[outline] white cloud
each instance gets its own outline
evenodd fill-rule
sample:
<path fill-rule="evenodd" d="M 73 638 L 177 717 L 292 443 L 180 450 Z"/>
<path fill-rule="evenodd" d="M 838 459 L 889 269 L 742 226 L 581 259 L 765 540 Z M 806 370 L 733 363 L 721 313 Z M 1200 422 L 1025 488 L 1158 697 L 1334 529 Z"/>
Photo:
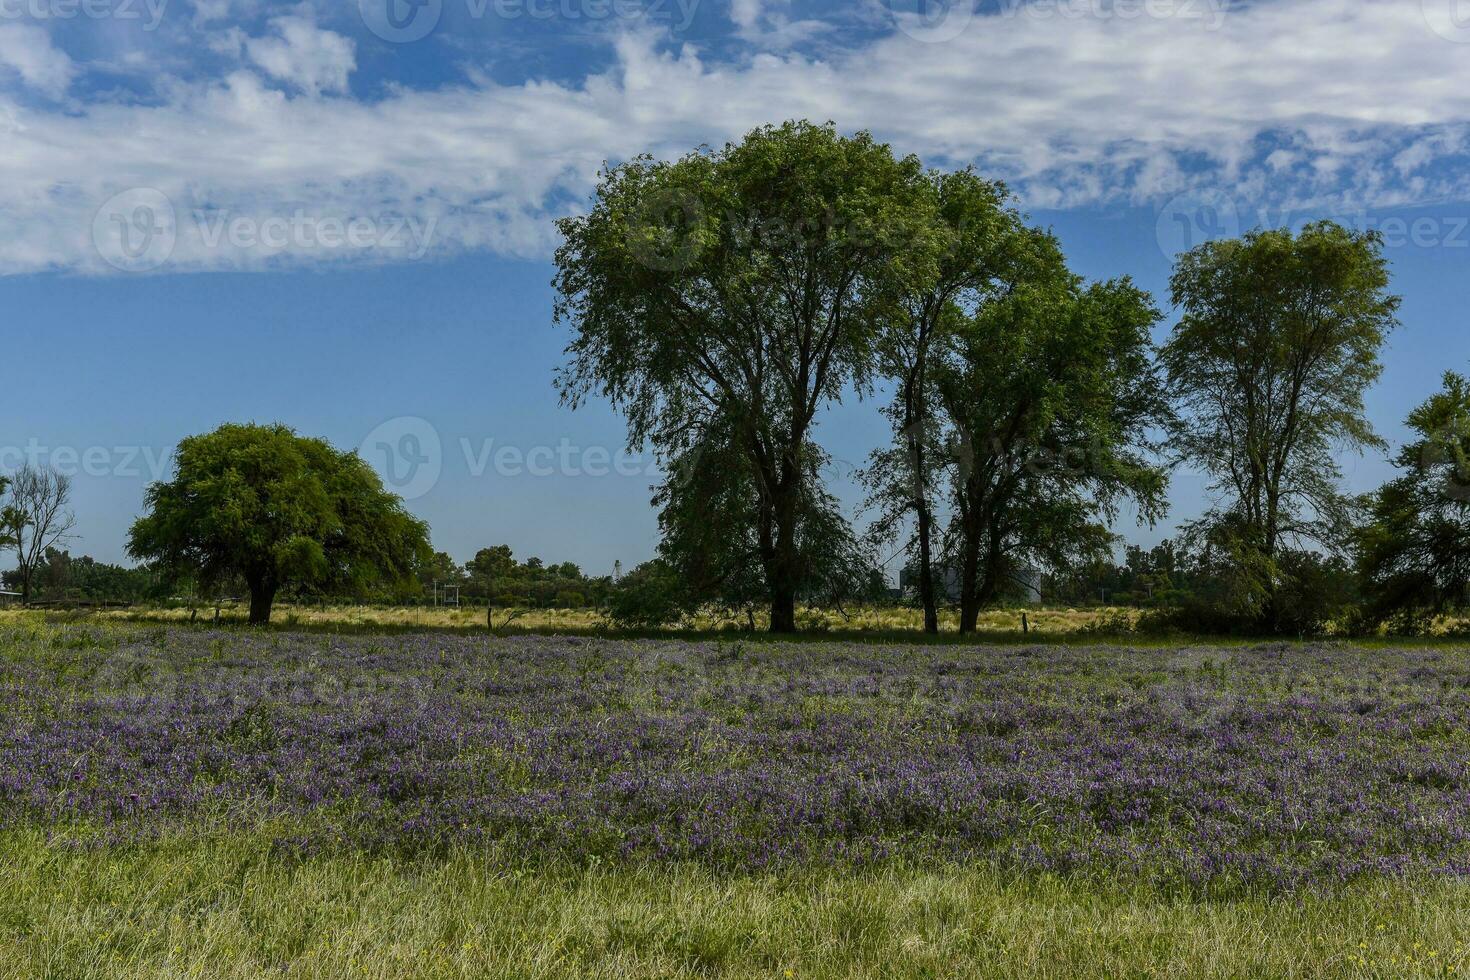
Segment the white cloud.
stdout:
<path fill-rule="evenodd" d="M 375 103 L 343 97 L 291 98 L 244 70 L 207 85 L 176 86 L 162 105 L 95 104 L 68 115 L 0 103 L 6 181 L 0 183 L 0 272 L 44 268 L 105 269 L 91 240 L 99 204 L 128 187 L 153 187 L 169 196 L 179 217 L 170 268 L 246 267 L 356 256 L 395 259 L 403 251 L 312 248 L 293 240 L 276 249 L 209 240 L 194 217 L 226 214 L 253 220 L 306 213 L 337 218 L 405 215 L 434 226 L 432 247 L 545 255 L 552 241 L 551 219 L 586 197 L 601 162 L 648 151 L 667 156 L 785 118 L 833 119 L 846 131 L 865 127 L 938 165 L 971 162 L 1012 182 L 1032 207 L 1072 206 L 1107 200 L 1157 203 L 1199 185 L 1294 205 L 1309 201 L 1351 207 L 1470 197 L 1470 172 L 1463 165 L 1470 126 L 1470 50 L 1429 32 L 1415 0 L 1368 4 L 1321 0 L 1279 0 L 1231 10 L 1216 31 L 1197 19 L 1011 16 L 981 19 L 948 43 L 925 44 L 899 31 L 829 59 L 765 52 L 737 65 L 707 63 L 696 50 L 662 51 L 650 36 L 621 36 L 613 68 L 577 83 L 473 84 L 429 92 L 397 90 Z M 278 73 L 306 91 L 341 92 L 349 67 L 323 71 L 290 58 Z"/>
<path fill-rule="evenodd" d="M 781 11 L 772 8 L 776 6 L 789 6 L 789 0 L 731 0 L 730 19 L 736 25 L 738 34 L 742 39 L 765 49 L 784 50 L 832 30 L 832 24 L 815 20 L 793 20 Z"/>
<path fill-rule="evenodd" d="M 756 25 L 761 17 L 764 0 L 730 0 L 730 18 L 739 28 L 750 28 Z"/>
<path fill-rule="evenodd" d="M 39 26 L 16 23 L 0 23 L 0 82 L 8 69 L 16 74 L 25 85 L 46 95 L 58 97 L 65 93 L 75 74 L 75 66 L 68 56 L 53 45 L 47 32 Z"/>
<path fill-rule="evenodd" d="M 244 39 L 244 51 L 251 61 L 272 77 L 292 85 L 313 96 L 323 92 L 346 92 L 348 79 L 356 66 L 354 42 L 342 35 L 320 28 L 309 19 L 299 16 L 284 16 L 271 19 L 270 26 L 276 32 L 273 36 Z"/>

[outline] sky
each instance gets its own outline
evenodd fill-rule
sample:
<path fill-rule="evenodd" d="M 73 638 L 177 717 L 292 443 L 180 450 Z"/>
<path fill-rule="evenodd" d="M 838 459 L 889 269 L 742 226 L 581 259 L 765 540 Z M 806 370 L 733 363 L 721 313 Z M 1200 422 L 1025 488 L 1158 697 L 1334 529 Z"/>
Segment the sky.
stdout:
<path fill-rule="evenodd" d="M 0 0 L 0 473 L 29 460 L 74 475 L 75 552 L 122 562 L 128 528 L 179 439 L 227 421 L 279 422 L 362 453 L 432 528 L 435 546 L 463 560 L 491 543 L 602 573 L 650 558 L 658 535 L 648 491 L 659 477 L 649 456 L 625 449 L 623 424 L 606 404 L 561 407 L 552 380 L 570 334 L 552 322 L 555 219 L 585 209 L 601 166 L 644 153 L 666 158 L 738 138 L 753 127 L 799 117 L 867 131 L 936 167 L 972 166 L 1009 184 L 1033 222 L 1054 229 L 1077 273 L 1096 279 L 1129 275 L 1154 294 L 1170 328 L 1167 279 L 1173 255 L 1207 238 L 1325 218 L 1382 232 L 1402 310 L 1368 414 L 1391 444 L 1404 438 L 1403 419 L 1449 369 L 1470 370 L 1470 2 L 1463 0 L 847 0 L 347 0 L 281 4 L 254 0 Z M 856 522 L 863 521 L 852 471 L 887 434 L 876 400 L 851 400 L 823 414 L 817 437 L 835 459 L 829 476 Z M 1209 503 L 1201 478 L 1176 472 L 1168 522 L 1139 529 L 1126 513 L 1115 529 L 1136 541 L 1155 542 Z M 1380 453 L 1343 459 L 1347 486 L 1367 491 L 1392 471 Z"/>

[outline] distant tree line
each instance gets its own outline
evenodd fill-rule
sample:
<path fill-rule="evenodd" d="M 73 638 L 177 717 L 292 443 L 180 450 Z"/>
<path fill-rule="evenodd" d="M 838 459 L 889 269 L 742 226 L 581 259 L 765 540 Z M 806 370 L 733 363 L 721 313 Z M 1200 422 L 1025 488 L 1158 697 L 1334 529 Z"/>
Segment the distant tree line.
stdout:
<path fill-rule="evenodd" d="M 509 546 L 498 545 L 479 550 L 472 559 L 461 565 L 445 552 L 435 553 L 429 562 L 418 570 L 418 580 L 429 595 L 436 586 L 457 588 L 459 600 L 505 607 L 572 609 L 603 606 L 614 588 L 612 576 L 586 576 L 575 563 L 548 564 L 536 556 L 517 563 Z"/>
<path fill-rule="evenodd" d="M 40 602 L 129 603 L 166 599 L 169 595 L 169 580 L 155 569 L 144 566 L 122 566 L 99 561 L 87 556 L 72 557 L 71 552 L 53 547 L 47 549 L 32 573 L 29 585 L 29 600 Z M 20 572 L 12 569 L 0 576 L 7 590 L 21 592 L 26 585 Z"/>

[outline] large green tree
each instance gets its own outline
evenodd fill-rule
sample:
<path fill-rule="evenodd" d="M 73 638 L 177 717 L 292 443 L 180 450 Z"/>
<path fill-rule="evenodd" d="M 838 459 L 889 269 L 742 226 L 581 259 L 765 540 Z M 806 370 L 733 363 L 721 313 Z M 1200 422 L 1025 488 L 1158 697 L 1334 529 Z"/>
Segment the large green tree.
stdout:
<path fill-rule="evenodd" d="M 407 580 L 431 556 L 426 525 L 408 514 L 399 498 L 385 490 L 375 472 L 355 453 L 338 451 L 323 440 L 301 437 L 286 426 L 227 424 L 212 432 L 183 439 L 175 454 L 176 474 L 171 481 L 151 484 L 146 494 L 147 514 L 133 524 L 128 551 L 135 558 L 160 562 L 169 569 L 191 573 L 206 587 L 237 574 L 250 590 L 250 623 L 268 623 L 274 598 L 283 586 L 298 585 L 324 590 L 361 589 L 379 582 Z"/>
<path fill-rule="evenodd" d="M 894 443 L 874 453 L 863 475 L 870 491 L 869 504 L 878 513 L 872 529 L 879 540 L 889 540 L 912 525 L 911 548 L 926 632 L 938 633 L 937 591 L 935 584 L 935 484 L 944 459 L 941 445 L 942 417 L 935 388 L 934 360 L 944 353 L 946 339 L 966 317 L 1008 290 L 1027 272 L 1035 239 L 1024 226 L 1003 185 L 982 179 L 969 169 L 953 172 L 931 172 L 924 183 L 937 221 L 938 251 L 934 261 L 914 269 L 916 274 L 888 284 L 899 292 L 890 297 L 877 349 L 879 373 L 894 387 L 894 398 L 884 411 L 894 430 Z"/>
<path fill-rule="evenodd" d="M 775 632 L 794 631 L 796 599 L 808 574 L 803 522 L 811 518 L 813 430 L 820 409 L 870 382 L 883 298 L 899 292 L 892 283 L 927 274 L 937 249 L 934 215 L 923 168 L 915 158 L 900 159 L 866 134 L 844 138 L 830 126 L 789 123 L 755 130 L 741 142 L 666 163 L 643 157 L 605 171 L 588 214 L 560 222 L 564 242 L 557 254 L 558 321 L 571 325 L 570 362 L 558 377 L 562 395 L 573 407 L 592 394 L 608 398 L 628 419 L 630 446 L 650 445 L 667 465 L 726 431 L 745 465 L 731 477 L 748 483 L 755 541 Z"/>
<path fill-rule="evenodd" d="M 1395 461 L 1402 474 L 1382 488 L 1370 504 L 1371 519 L 1358 535 L 1359 561 L 1373 622 L 1395 619 L 1404 627 L 1421 627 L 1438 614 L 1470 605 L 1470 379 L 1451 371 L 1444 376 L 1444 389 L 1413 411 L 1407 423 L 1418 437 L 1403 447 Z"/>
<path fill-rule="evenodd" d="M 1027 278 L 965 319 L 947 340 L 947 349 L 934 368 L 940 400 L 952 431 L 949 474 L 952 516 L 947 549 L 960 574 L 961 632 L 974 631 L 979 611 L 1008 591 L 1022 565 L 1061 567 L 1105 555 L 1114 538 L 1107 526 L 1122 501 L 1133 501 L 1141 517 L 1150 521 L 1162 513 L 1167 477 L 1154 460 L 1148 433 L 1168 415 L 1151 357 L 1150 329 L 1159 316 L 1149 296 L 1124 279 L 1085 287 L 1065 267 L 1051 237 L 1037 232 L 1031 250 L 1039 260 Z"/>
<path fill-rule="evenodd" d="M 1346 542 L 1352 519 L 1351 499 L 1341 492 L 1337 452 L 1382 446 L 1364 415 L 1363 394 L 1380 375 L 1379 351 L 1396 322 L 1398 298 L 1387 293 L 1389 278 L 1379 235 L 1321 222 L 1293 234 L 1288 230 L 1254 231 L 1241 238 L 1206 243 L 1180 256 L 1171 280 L 1172 299 L 1183 313 L 1161 355 L 1180 418 L 1171 440 L 1180 458 L 1201 469 L 1223 502 L 1190 528 L 1194 537 L 1229 555 L 1245 584 L 1241 615 L 1274 632 L 1282 627 L 1279 595 L 1290 583 L 1281 559 L 1285 551 L 1313 544 L 1337 549 Z"/>

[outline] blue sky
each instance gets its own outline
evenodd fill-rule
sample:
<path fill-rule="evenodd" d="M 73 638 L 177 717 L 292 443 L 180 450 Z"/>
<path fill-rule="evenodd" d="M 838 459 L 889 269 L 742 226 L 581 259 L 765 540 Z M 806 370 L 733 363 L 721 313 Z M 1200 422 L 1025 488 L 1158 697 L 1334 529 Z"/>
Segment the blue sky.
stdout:
<path fill-rule="evenodd" d="M 1079 273 L 1095 278 L 1131 274 L 1167 308 L 1164 290 L 1171 254 L 1203 236 L 1327 217 L 1384 231 L 1403 309 L 1369 413 L 1389 440 L 1446 368 L 1470 369 L 1464 309 L 1470 294 L 1470 20 L 1454 1 L 1001 0 L 976 7 L 930 0 L 412 0 L 292 4 L 234 0 L 0 0 L 0 326 L 8 368 L 0 385 L 0 470 L 28 455 L 76 473 L 77 550 L 117 561 L 146 486 L 180 437 L 231 420 L 279 421 L 365 452 L 433 526 L 436 545 L 463 559 L 490 542 L 603 571 L 648 558 L 655 544 L 649 459 L 622 456 L 622 424 L 602 405 L 562 410 L 550 382 L 567 335 L 551 325 L 553 219 L 583 207 L 600 164 L 645 151 L 668 156 L 786 118 L 833 119 L 844 131 L 865 128 L 938 166 L 972 165 L 1009 181 L 1036 222 L 1054 227 Z M 824 417 L 819 437 L 839 462 L 831 478 L 855 506 L 848 472 L 885 433 L 874 403 L 849 403 Z M 1198 479 L 1178 475 L 1173 518 L 1191 517 L 1204 503 Z M 1389 472 L 1383 459 L 1345 460 L 1350 484 L 1366 490 Z"/>

